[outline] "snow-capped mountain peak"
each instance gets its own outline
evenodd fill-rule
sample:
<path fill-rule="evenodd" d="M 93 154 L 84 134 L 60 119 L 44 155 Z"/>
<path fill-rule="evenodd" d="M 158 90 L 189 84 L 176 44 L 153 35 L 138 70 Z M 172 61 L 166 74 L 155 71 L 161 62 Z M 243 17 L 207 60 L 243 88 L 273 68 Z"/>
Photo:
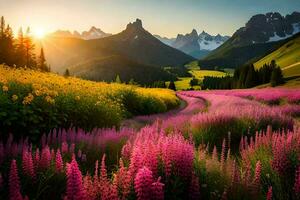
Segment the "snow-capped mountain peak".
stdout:
<path fill-rule="evenodd" d="M 164 37 L 156 36 L 157 39 L 168 45 L 178 49 L 184 52 L 197 58 L 199 58 L 207 54 L 211 51 L 217 48 L 230 38 L 228 37 L 230 36 L 220 36 L 222 35 L 218 34 L 215 36 L 211 35 L 204 31 L 203 31 L 198 35 L 197 31 L 193 28 L 192 32 L 185 34 L 178 34 L 176 39 L 169 39 Z"/>
<path fill-rule="evenodd" d="M 94 26 L 92 26 L 88 31 L 84 31 L 81 33 L 77 32 L 79 31 L 75 31 L 72 33 L 69 31 L 63 31 L 59 30 L 53 33 L 52 35 L 58 37 L 69 37 L 78 38 L 86 40 L 97 39 L 107 37 L 112 35 L 113 34 L 106 33 L 101 30 L 102 29 L 97 28 Z"/>

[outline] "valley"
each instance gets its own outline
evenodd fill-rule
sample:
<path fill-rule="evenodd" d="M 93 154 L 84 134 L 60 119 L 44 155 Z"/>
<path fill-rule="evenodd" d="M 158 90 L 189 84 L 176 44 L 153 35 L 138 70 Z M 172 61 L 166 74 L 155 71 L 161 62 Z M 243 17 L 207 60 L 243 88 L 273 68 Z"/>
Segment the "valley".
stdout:
<path fill-rule="evenodd" d="M 300 11 L 300 4 L 297 0 L 259 1 L 222 1 L 214 2 L 209 0 L 193 1 L 144 1 L 122 0 L 99 1 L 65 0 L 58 3 L 53 1 L 22 1 L 12 0 L 2 5 L 0 0 L 0 11 L 4 16 L 0 18 L 0 199 L 7 200 L 224 200 L 300 200 Z"/>

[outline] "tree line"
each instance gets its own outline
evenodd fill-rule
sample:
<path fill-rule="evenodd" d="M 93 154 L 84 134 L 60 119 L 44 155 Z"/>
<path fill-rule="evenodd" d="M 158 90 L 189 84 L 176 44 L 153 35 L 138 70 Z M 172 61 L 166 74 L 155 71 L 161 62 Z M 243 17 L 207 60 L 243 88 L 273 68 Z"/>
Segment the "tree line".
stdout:
<path fill-rule="evenodd" d="M 9 66 L 20 67 L 25 67 L 33 69 L 37 69 L 41 71 L 50 71 L 50 67 L 47 65 L 43 48 L 41 48 L 39 56 L 36 56 L 35 51 L 36 51 L 34 41 L 33 43 L 33 38 L 29 27 L 24 34 L 22 28 L 20 28 L 18 33 L 17 38 L 14 37 L 12 29 L 9 25 L 6 25 L 4 17 L 2 15 L 0 22 L 0 64 L 4 64 Z"/>
<path fill-rule="evenodd" d="M 248 64 L 236 69 L 233 77 L 229 76 L 221 77 L 204 77 L 202 85 L 202 89 L 239 89 L 255 87 L 255 86 L 263 84 L 270 83 L 272 87 L 279 85 L 284 83 L 283 75 L 280 66 L 279 67 L 273 59 L 270 64 L 264 64 L 260 69 L 256 70 L 253 64 Z"/>

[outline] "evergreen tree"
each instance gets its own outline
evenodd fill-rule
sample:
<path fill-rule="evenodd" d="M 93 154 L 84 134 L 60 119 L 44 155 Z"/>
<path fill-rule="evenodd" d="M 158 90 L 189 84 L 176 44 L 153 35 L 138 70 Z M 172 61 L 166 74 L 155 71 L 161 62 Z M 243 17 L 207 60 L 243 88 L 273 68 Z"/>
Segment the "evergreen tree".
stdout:
<path fill-rule="evenodd" d="M 256 85 L 256 81 L 255 74 L 256 76 L 255 70 L 253 64 L 252 64 L 250 65 L 249 65 L 247 74 L 245 82 L 245 87 L 248 88 L 254 87 Z"/>
<path fill-rule="evenodd" d="M 169 89 L 176 91 L 176 87 L 174 81 L 170 81 L 168 88 Z"/>
<path fill-rule="evenodd" d="M 26 56 L 25 41 L 23 32 L 22 28 L 20 28 L 18 34 L 16 50 L 16 59 L 15 63 L 17 66 L 18 67 L 22 67 L 26 66 Z"/>
<path fill-rule="evenodd" d="M 30 68 L 36 68 L 35 53 L 34 54 L 35 46 L 33 43 L 31 35 L 30 29 L 28 26 L 26 33 L 26 35 L 24 39 L 24 43 L 26 54 L 25 53 L 26 62 L 26 66 Z"/>
<path fill-rule="evenodd" d="M 132 78 L 131 78 L 128 83 L 130 85 L 138 85 L 138 83 Z"/>
<path fill-rule="evenodd" d="M 12 65 L 13 64 L 14 52 L 13 35 L 12 30 L 8 24 L 6 28 L 5 26 L 6 26 L 4 17 L 1 17 L 0 28 L 0 64 L 4 63 L 8 65 Z"/>
<path fill-rule="evenodd" d="M 272 87 L 274 87 L 278 85 L 283 84 L 284 82 L 282 71 L 280 67 L 275 67 L 272 72 L 271 79 L 271 81 L 270 82 Z"/>
<path fill-rule="evenodd" d="M 247 65 L 242 67 L 241 66 L 240 73 L 240 74 L 238 82 L 238 88 L 245 88 L 245 84 L 247 76 L 249 66 Z"/>
<path fill-rule="evenodd" d="M 195 78 L 193 78 L 189 81 L 191 82 L 189 83 L 191 87 L 198 85 L 199 85 L 199 80 Z"/>
<path fill-rule="evenodd" d="M 47 66 L 44 52 L 43 48 L 41 48 L 41 50 L 38 62 L 38 69 L 40 69 L 40 70 L 45 72 L 49 72 L 49 67 Z"/>
<path fill-rule="evenodd" d="M 13 32 L 10 26 L 8 24 L 7 27 L 5 31 L 5 36 L 6 36 L 5 40 L 6 58 L 6 63 L 11 66 L 15 64 L 15 48 L 14 43 Z"/>
<path fill-rule="evenodd" d="M 3 16 L 1 17 L 0 28 L 0 37 L 3 38 L 4 37 L 5 29 L 5 20 Z"/>
<path fill-rule="evenodd" d="M 119 75 L 117 75 L 115 81 L 117 83 L 122 83 L 122 82 Z"/>
<path fill-rule="evenodd" d="M 64 77 L 69 77 L 70 75 L 69 69 L 66 69 L 64 73 Z"/>

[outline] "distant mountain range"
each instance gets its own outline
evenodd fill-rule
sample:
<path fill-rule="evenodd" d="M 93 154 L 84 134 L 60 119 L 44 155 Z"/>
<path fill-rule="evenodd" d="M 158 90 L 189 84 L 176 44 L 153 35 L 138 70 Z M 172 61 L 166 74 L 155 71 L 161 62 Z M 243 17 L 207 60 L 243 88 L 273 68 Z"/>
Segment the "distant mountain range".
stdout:
<path fill-rule="evenodd" d="M 168 39 L 168 38 L 155 35 L 159 40 L 168 45 L 175 48 L 180 50 L 198 59 L 202 58 L 208 54 L 213 50 L 217 48 L 230 38 L 229 36 L 222 36 L 219 34 L 215 36 L 213 36 L 203 31 L 202 33 L 198 35 L 197 31 L 193 28 L 192 32 L 184 35 L 180 34 L 177 35 L 177 38 L 172 38 Z"/>
<path fill-rule="evenodd" d="M 77 32 L 79 31 L 74 31 L 73 33 L 69 31 L 59 30 L 51 34 L 51 36 L 60 37 L 65 37 L 78 38 L 86 40 L 97 39 L 107 37 L 112 35 L 113 34 L 103 32 L 102 30 L 93 26 L 92 26 L 89 31 L 84 31 L 81 33 Z"/>
<path fill-rule="evenodd" d="M 175 76 L 163 70 L 163 67 L 176 67 L 184 69 L 184 65 L 196 59 L 161 42 L 150 33 L 143 28 L 141 20 L 137 19 L 134 23 L 129 23 L 124 31 L 115 35 L 92 40 L 84 40 L 77 37 L 72 37 L 57 35 L 53 35 L 48 37 L 42 42 L 47 56 L 47 60 L 50 64 L 53 71 L 57 71 L 63 73 L 68 67 L 73 75 L 84 76 L 84 78 L 96 80 L 106 80 L 105 77 L 114 77 L 119 74 L 122 80 L 128 81 L 132 78 L 142 81 L 139 83 L 147 83 L 159 80 L 169 80 Z M 97 70 L 101 73 L 96 73 Z"/>
<path fill-rule="evenodd" d="M 201 67 L 210 69 L 218 67 L 219 68 L 235 68 L 248 62 L 254 62 L 265 56 L 273 51 L 283 44 L 284 44 L 284 40 L 300 32 L 300 12 L 294 12 L 284 17 L 279 13 L 275 12 L 273 13 L 261 14 L 253 16 L 245 25 L 246 26 L 237 30 L 230 39 L 218 48 L 213 51 L 203 59 L 199 61 Z"/>

